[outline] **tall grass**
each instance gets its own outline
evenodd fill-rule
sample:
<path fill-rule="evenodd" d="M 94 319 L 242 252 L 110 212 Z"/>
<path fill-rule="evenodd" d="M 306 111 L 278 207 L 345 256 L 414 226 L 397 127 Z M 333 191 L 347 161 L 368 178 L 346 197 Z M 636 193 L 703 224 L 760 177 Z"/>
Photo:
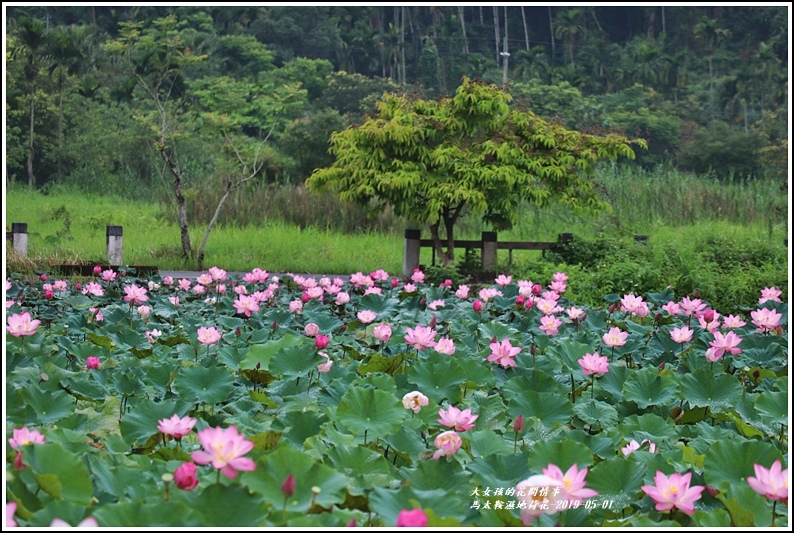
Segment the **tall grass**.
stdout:
<path fill-rule="evenodd" d="M 499 241 L 555 241 L 560 232 L 574 233 L 578 238 L 595 239 L 605 235 L 620 237 L 642 234 L 650 236 L 649 244 L 668 240 L 680 246 L 683 254 L 687 245 L 702 234 L 746 237 L 780 244 L 788 235 L 787 198 L 777 184 L 767 181 L 725 182 L 662 168 L 649 172 L 632 167 L 605 164 L 595 177 L 613 211 L 596 216 L 585 216 L 560 206 L 541 208 L 522 203 L 519 222 L 512 229 L 499 232 Z M 402 268 L 403 230 L 410 225 L 387 209 L 370 213 L 367 209 L 343 203 L 331 195 L 310 193 L 305 187 L 253 184 L 230 196 L 209 239 L 205 264 L 236 270 L 249 270 L 255 266 L 273 271 L 344 273 L 382 268 L 397 274 Z M 104 261 L 106 225 L 124 226 L 124 263 L 156 266 L 165 269 L 195 268 L 195 263 L 181 259 L 179 234 L 172 208 L 163 202 L 138 203 L 116 197 L 100 196 L 63 188 L 52 188 L 47 195 L 12 186 L 6 194 L 6 229 L 12 221 L 29 223 L 29 257 L 38 263 L 78 258 L 90 262 Z M 191 241 L 196 248 L 223 192 L 208 184 L 188 191 Z M 483 230 L 490 230 L 476 216 L 464 216 L 456 227 L 456 239 L 477 239 Z M 540 252 L 514 253 L 514 261 L 539 260 Z M 422 249 L 421 263 L 431 264 L 431 249 Z M 507 267 L 507 251 L 499 253 L 500 266 Z M 697 265 L 691 265 L 692 276 L 697 277 Z"/>

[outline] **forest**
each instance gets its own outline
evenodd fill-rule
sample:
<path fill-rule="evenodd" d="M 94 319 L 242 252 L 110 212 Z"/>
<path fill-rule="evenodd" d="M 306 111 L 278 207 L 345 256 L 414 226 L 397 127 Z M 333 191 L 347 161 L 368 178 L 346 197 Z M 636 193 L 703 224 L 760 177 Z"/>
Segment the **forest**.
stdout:
<path fill-rule="evenodd" d="M 136 199 L 167 200 L 174 171 L 181 173 L 190 200 L 238 181 L 242 187 L 302 184 L 315 169 L 331 165 L 330 134 L 362 122 L 385 91 L 430 99 L 454 93 L 464 76 L 492 82 L 510 91 L 512 103 L 574 130 L 597 133 L 614 132 L 647 140 L 648 150 L 638 150 L 634 164 L 649 170 L 661 166 L 735 182 L 766 178 L 780 188 L 788 178 L 788 6 L 415 6 L 49 6 L 6 6 L 6 184 L 46 190 L 59 186 Z"/>

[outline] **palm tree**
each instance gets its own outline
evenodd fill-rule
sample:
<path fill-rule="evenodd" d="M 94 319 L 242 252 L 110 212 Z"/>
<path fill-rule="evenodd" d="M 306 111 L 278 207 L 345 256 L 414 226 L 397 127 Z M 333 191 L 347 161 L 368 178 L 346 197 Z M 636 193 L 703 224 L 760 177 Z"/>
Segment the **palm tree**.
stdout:
<path fill-rule="evenodd" d="M 28 83 L 28 92 L 30 100 L 30 111 L 28 156 L 27 161 L 28 183 L 29 188 L 34 188 L 35 184 L 33 165 L 35 157 L 34 140 L 35 96 L 37 87 L 36 83 L 40 69 L 44 66 L 42 62 L 47 58 L 44 54 L 46 45 L 49 37 L 44 22 L 39 20 L 21 16 L 17 21 L 16 27 L 12 30 L 20 45 L 14 53 L 21 54 L 25 63 L 25 77 Z"/>
<path fill-rule="evenodd" d="M 716 20 L 703 16 L 694 28 L 694 34 L 696 38 L 703 39 L 706 43 L 706 53 L 708 58 L 709 72 L 710 102 L 710 108 L 712 119 L 714 115 L 714 105 L 713 60 L 716 49 L 723 40 L 728 39 L 731 35 L 730 30 L 718 27 Z"/>
<path fill-rule="evenodd" d="M 686 87 L 688 80 L 688 71 L 687 73 L 688 62 L 691 56 L 689 50 L 680 50 L 671 55 L 665 55 L 664 58 L 667 64 L 666 70 L 668 75 L 667 78 L 668 87 L 672 88 L 675 104 L 678 105 L 678 90 Z"/>
<path fill-rule="evenodd" d="M 569 63 L 574 65 L 574 48 L 577 38 L 585 34 L 585 28 L 580 22 L 582 10 L 577 8 L 559 13 L 556 17 L 554 25 L 554 36 L 563 40 L 569 57 Z"/>

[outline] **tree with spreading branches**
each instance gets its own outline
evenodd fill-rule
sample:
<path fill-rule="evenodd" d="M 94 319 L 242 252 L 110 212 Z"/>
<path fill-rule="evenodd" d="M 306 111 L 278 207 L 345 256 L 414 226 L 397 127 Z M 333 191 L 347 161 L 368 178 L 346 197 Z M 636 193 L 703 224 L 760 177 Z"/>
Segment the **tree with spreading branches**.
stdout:
<path fill-rule="evenodd" d="M 621 157 L 634 158 L 633 144 L 646 148 L 646 142 L 614 134 L 599 136 L 583 134 L 543 120 L 530 111 L 510 107 L 511 97 L 505 90 L 479 80 L 463 79 L 454 96 L 431 100 L 386 93 L 378 105 L 378 115 L 332 135 L 330 150 L 336 161 L 328 168 L 317 169 L 307 181 L 307 186 L 314 191 L 330 189 L 342 199 L 378 209 L 388 205 L 398 214 L 428 225 L 437 255 L 445 265 L 454 263 L 454 225 L 467 208 L 496 229 L 506 229 L 517 221 L 519 203 L 526 200 L 541 206 L 556 202 L 587 210 L 598 211 L 609 207 L 599 196 L 592 177 L 598 161 Z M 447 237 L 442 241 L 439 230 L 442 223 Z"/>

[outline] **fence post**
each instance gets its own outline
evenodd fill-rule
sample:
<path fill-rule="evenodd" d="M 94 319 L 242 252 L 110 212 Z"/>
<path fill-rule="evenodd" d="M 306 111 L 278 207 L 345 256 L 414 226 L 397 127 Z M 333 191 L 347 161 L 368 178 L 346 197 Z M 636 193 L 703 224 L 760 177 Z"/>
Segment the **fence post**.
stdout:
<path fill-rule="evenodd" d="M 12 223 L 12 239 L 14 252 L 21 257 L 27 257 L 28 239 L 28 227 L 27 223 Z"/>
<path fill-rule="evenodd" d="M 120 266 L 122 263 L 122 253 L 123 231 L 122 226 L 114 226 L 108 225 L 106 231 L 106 257 L 110 266 Z"/>
<path fill-rule="evenodd" d="M 482 240 L 482 270 L 485 272 L 495 272 L 497 260 L 497 232 L 482 232 L 481 238 Z"/>
<path fill-rule="evenodd" d="M 407 277 L 412 275 L 415 269 L 419 267 L 420 257 L 420 240 L 421 230 L 417 229 L 406 229 L 404 235 L 405 236 L 404 247 L 403 276 Z"/>

